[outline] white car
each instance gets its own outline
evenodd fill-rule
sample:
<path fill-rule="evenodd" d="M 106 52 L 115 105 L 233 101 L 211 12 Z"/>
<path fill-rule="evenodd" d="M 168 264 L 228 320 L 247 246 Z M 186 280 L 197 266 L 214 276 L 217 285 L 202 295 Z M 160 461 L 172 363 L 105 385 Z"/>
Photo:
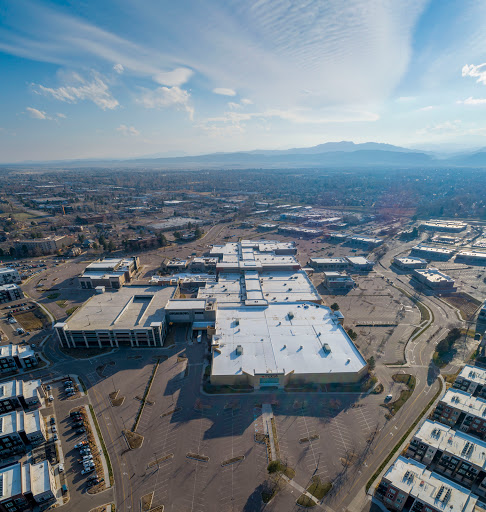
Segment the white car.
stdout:
<path fill-rule="evenodd" d="M 391 400 L 393 396 L 391 395 L 393 394 L 389 394 L 385 397 L 385 401 L 387 402 Z"/>
<path fill-rule="evenodd" d="M 50 394 L 48 398 L 49 402 L 50 402 L 54 401 L 54 397 L 51 395 Z"/>
<path fill-rule="evenodd" d="M 94 467 L 90 468 L 82 469 L 81 474 L 86 475 L 84 474 L 88 474 L 94 471 Z"/>
<path fill-rule="evenodd" d="M 59 464 L 58 469 L 60 474 L 61 473 L 64 471 L 64 466 L 63 464 Z"/>

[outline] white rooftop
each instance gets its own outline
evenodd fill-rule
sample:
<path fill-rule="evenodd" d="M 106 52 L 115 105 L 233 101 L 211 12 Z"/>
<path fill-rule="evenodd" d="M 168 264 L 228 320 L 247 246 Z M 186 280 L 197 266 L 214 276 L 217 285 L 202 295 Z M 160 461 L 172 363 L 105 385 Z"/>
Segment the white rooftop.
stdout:
<path fill-rule="evenodd" d="M 164 313 L 163 309 L 175 291 L 175 287 L 139 286 L 126 286 L 115 291 L 94 295 L 70 317 L 66 321 L 69 330 L 93 330 L 100 329 L 104 330 L 148 328 L 152 322 L 162 322 L 164 318 Z"/>
<path fill-rule="evenodd" d="M 453 251 L 450 249 L 446 249 L 444 248 L 420 244 L 418 245 L 413 247 L 413 251 L 426 252 L 436 253 L 443 254 L 452 254 Z"/>
<path fill-rule="evenodd" d="M 466 365 L 459 374 L 456 379 L 459 377 L 482 385 L 486 385 L 486 370 L 481 368 L 469 365 Z"/>
<path fill-rule="evenodd" d="M 456 431 L 447 426 L 435 421 L 426 420 L 413 436 L 415 438 L 435 448 L 468 461 L 477 466 L 484 469 L 486 468 L 486 442 L 482 441 L 477 438 L 460 431 Z"/>
<path fill-rule="evenodd" d="M 245 372 L 250 374 L 283 373 L 307 374 L 320 373 L 357 373 L 367 364 L 328 307 L 312 304 L 295 303 L 271 304 L 267 307 L 251 306 L 242 306 L 229 308 L 219 307 L 216 322 L 216 333 L 213 337 L 213 345 L 219 345 L 219 351 L 213 350 L 212 375 L 237 375 Z M 243 354 L 237 356 L 236 349 L 239 344 L 243 347 Z M 329 346 L 330 352 L 324 348 L 325 343 Z"/>
<path fill-rule="evenodd" d="M 424 277 L 428 281 L 433 283 L 446 282 L 454 282 L 454 280 L 449 276 L 441 272 L 437 269 L 432 267 L 427 269 L 415 269 L 414 274 Z"/>
<path fill-rule="evenodd" d="M 50 463 L 46 460 L 39 463 L 30 465 L 30 473 L 31 491 L 34 497 L 51 490 L 51 482 L 49 474 L 50 468 Z"/>
<path fill-rule="evenodd" d="M 387 471 L 384 476 L 395 487 L 402 490 L 406 493 L 437 510 L 443 511 L 464 512 L 473 512 L 478 497 L 469 490 L 454 482 L 436 473 L 430 472 L 422 463 L 399 456 L 391 467 Z"/>
<path fill-rule="evenodd" d="M 472 396 L 468 393 L 464 391 L 452 388 L 450 388 L 440 400 L 442 402 L 455 408 L 472 415 L 480 417 L 486 417 L 486 400 Z"/>
<path fill-rule="evenodd" d="M 1 469 L 0 470 L 0 501 L 3 501 L 10 497 L 19 495 L 22 491 L 22 472 L 20 463 L 17 463 Z"/>

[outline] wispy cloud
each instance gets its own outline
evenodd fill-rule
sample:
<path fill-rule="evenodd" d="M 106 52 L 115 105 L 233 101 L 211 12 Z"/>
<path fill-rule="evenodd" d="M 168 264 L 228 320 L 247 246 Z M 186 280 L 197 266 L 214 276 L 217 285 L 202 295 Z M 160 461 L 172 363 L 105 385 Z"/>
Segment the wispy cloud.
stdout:
<path fill-rule="evenodd" d="M 133 126 L 128 126 L 124 124 L 121 124 L 116 130 L 120 132 L 125 136 L 136 136 L 140 135 L 140 132 Z"/>
<path fill-rule="evenodd" d="M 486 62 L 478 65 L 470 65 L 466 64 L 462 69 L 462 77 L 470 77 L 477 78 L 476 82 L 486 85 Z"/>
<path fill-rule="evenodd" d="M 159 87 L 154 90 L 144 89 L 141 95 L 137 98 L 137 102 L 146 108 L 151 109 L 168 108 L 173 107 L 187 111 L 191 120 L 193 119 L 194 109 L 190 103 L 190 93 L 178 87 L 174 86 L 175 87 Z"/>
<path fill-rule="evenodd" d="M 485 105 L 486 103 L 486 98 L 476 98 L 470 97 L 464 100 L 459 100 L 455 103 L 459 104 L 470 105 L 470 106 L 479 105 Z"/>
<path fill-rule="evenodd" d="M 43 120 L 50 119 L 46 114 L 46 112 L 30 107 L 25 108 L 32 118 L 37 119 Z"/>
<path fill-rule="evenodd" d="M 176 86 L 180 86 L 186 83 L 194 73 L 191 69 L 181 67 L 168 72 L 159 72 L 153 77 L 154 81 L 162 85 L 171 87 Z"/>
<path fill-rule="evenodd" d="M 213 93 L 220 95 L 227 96 L 236 96 L 236 92 L 232 89 L 228 88 L 224 88 L 218 87 L 220 88 L 215 88 L 213 89 Z"/>
<path fill-rule="evenodd" d="M 34 119 L 45 120 L 52 120 L 57 121 L 57 120 L 62 118 L 66 118 L 66 115 L 62 113 L 57 113 L 54 115 L 50 115 L 45 112 L 35 108 L 31 107 L 26 107 L 26 110 L 30 117 Z"/>
<path fill-rule="evenodd" d="M 104 110 L 108 109 L 113 110 L 120 104 L 112 95 L 107 84 L 99 73 L 93 72 L 90 80 L 86 80 L 76 73 L 71 73 L 70 78 L 71 83 L 57 88 L 46 87 L 39 84 L 34 84 L 34 91 L 40 94 L 52 97 L 60 101 L 71 103 L 75 103 L 85 100 L 91 101 Z"/>
<path fill-rule="evenodd" d="M 425 106 L 419 109 L 419 111 L 430 111 L 436 109 L 436 106 L 430 105 L 429 106 Z"/>

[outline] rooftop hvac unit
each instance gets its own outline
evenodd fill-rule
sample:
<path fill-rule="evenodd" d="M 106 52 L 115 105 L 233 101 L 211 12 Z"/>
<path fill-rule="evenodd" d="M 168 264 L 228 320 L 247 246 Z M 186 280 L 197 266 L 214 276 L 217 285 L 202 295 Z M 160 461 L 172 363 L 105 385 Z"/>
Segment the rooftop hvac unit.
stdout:
<path fill-rule="evenodd" d="M 330 348 L 329 344 L 325 343 L 323 346 L 324 351 L 328 353 L 332 352 L 331 351 L 331 346 Z"/>
<path fill-rule="evenodd" d="M 236 354 L 238 355 L 242 355 L 243 353 L 243 347 L 241 345 L 237 345 L 236 350 Z"/>

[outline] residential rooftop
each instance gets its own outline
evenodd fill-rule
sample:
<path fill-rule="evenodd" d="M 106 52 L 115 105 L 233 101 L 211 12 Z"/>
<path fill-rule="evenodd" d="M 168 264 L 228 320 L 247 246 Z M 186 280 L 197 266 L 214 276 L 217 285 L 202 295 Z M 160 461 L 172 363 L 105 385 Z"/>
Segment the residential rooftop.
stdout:
<path fill-rule="evenodd" d="M 474 397 L 470 394 L 464 391 L 452 388 L 450 388 L 440 400 L 442 402 L 454 408 L 461 410 L 466 413 L 480 417 L 486 417 L 486 400 L 480 398 Z"/>

